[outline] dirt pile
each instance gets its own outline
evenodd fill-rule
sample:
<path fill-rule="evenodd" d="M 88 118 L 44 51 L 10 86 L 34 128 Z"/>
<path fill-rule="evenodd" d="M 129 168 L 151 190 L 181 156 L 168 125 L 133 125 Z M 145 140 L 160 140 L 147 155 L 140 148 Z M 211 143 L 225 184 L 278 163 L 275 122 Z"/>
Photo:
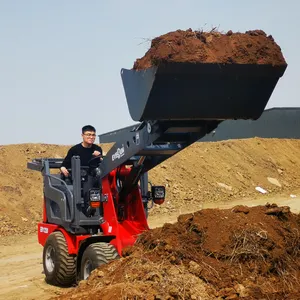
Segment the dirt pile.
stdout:
<path fill-rule="evenodd" d="M 232 140 L 217 142 L 196 143 L 155 168 L 150 172 L 150 179 L 153 184 L 162 184 L 166 186 L 167 201 L 161 206 L 155 206 L 152 210 L 151 214 L 165 214 L 188 207 L 197 210 L 209 203 L 227 203 L 242 199 L 253 199 L 263 196 L 267 202 L 269 198 L 282 194 L 290 199 L 290 194 L 297 194 L 300 186 L 300 178 L 298 168 L 300 164 L 300 140 L 265 139 L 253 138 L 254 139 Z M 261 187 L 266 190 L 267 194 L 262 194 L 255 189 Z"/>
<path fill-rule="evenodd" d="M 282 54 L 281 49 L 274 40 L 272 36 L 267 34 L 261 30 L 254 30 L 243 33 L 238 32 L 234 33 L 230 30 L 226 34 L 214 30 L 207 32 L 189 30 L 177 30 L 160 36 L 153 39 L 150 48 L 142 58 L 136 60 L 134 64 L 133 69 L 139 70 L 144 69 L 167 62 L 190 62 L 195 63 L 248 64 L 259 64 L 282 65 L 287 65 Z"/>
<path fill-rule="evenodd" d="M 74 299 L 84 299 L 80 297 L 99 299 L 234 299 L 240 297 L 246 299 L 300 299 L 300 285 L 298 279 L 300 275 L 300 216 L 291 213 L 288 207 L 281 207 L 269 205 L 252 207 L 238 206 L 230 210 L 207 209 L 192 214 L 180 215 L 176 224 L 166 224 L 162 227 L 151 230 L 141 235 L 136 245 L 125 249 L 123 258 L 95 271 L 87 282 L 81 283 L 79 287 L 67 295 L 58 299 L 69 299 L 70 295 Z"/>
<path fill-rule="evenodd" d="M 42 212 L 43 186 L 43 182 L 41 174 L 27 169 L 27 162 L 34 158 L 48 157 L 59 158 L 65 155 L 68 147 L 64 146 L 40 144 L 24 144 L 20 145 L 16 145 L 0 146 L 0 220 L 1 224 L 0 229 L 0 236 L 15 234 L 23 234 L 36 232 L 37 228 L 37 222 L 41 220 Z"/>
<path fill-rule="evenodd" d="M 259 186 L 267 190 L 267 194 L 263 195 L 267 202 L 269 197 L 282 194 L 288 197 L 292 194 L 298 194 L 300 183 L 299 169 L 300 165 L 300 140 L 254 139 L 221 142 L 201 143 L 195 144 L 158 166 L 150 172 L 149 178 L 153 184 L 166 185 L 167 191 L 167 198 L 163 205 L 153 207 L 150 212 L 150 217 L 168 216 L 172 214 L 178 215 L 188 207 L 191 211 L 198 210 L 206 203 L 226 203 L 245 198 L 253 199 L 262 195 L 254 189 Z M 36 223 L 41 220 L 42 212 L 43 186 L 41 173 L 34 171 L 28 170 L 26 166 L 27 162 L 34 158 L 45 157 L 63 158 L 70 146 L 65 146 L 38 144 L 23 144 L 19 145 L 0 146 L 0 235 L 36 233 Z M 104 150 L 109 149 L 104 145 Z"/>

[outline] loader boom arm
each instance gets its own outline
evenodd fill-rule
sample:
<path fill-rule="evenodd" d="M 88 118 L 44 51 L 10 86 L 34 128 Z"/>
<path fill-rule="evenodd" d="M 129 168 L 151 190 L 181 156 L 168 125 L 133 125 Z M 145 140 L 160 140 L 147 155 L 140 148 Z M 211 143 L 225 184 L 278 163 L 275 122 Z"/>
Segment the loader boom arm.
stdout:
<path fill-rule="evenodd" d="M 195 142 L 208 133 L 215 129 L 221 121 L 207 121 L 199 120 L 197 121 L 178 121 L 164 122 L 160 121 L 148 122 L 145 121 L 132 127 L 125 128 L 119 132 L 109 133 L 112 136 L 115 143 L 105 156 L 103 161 L 100 166 L 101 178 L 105 177 L 111 171 L 130 159 L 136 161 L 136 165 L 144 164 L 142 172 L 146 172 Z M 108 134 L 99 135 L 100 142 Z"/>

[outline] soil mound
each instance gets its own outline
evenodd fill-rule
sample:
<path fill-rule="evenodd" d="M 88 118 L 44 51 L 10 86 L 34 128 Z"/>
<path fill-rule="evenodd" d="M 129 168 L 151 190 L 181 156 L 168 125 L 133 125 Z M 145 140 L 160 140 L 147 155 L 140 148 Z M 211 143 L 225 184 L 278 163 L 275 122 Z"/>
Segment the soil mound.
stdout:
<path fill-rule="evenodd" d="M 166 224 L 162 227 L 151 230 L 141 235 L 136 245 L 124 250 L 124 257 L 94 271 L 88 280 L 81 283 L 79 287 L 58 299 L 82 299 L 82 297 L 97 299 L 232 299 L 240 297 L 246 299 L 300 299 L 298 278 L 300 274 L 300 216 L 290 212 L 289 207 L 279 207 L 275 204 L 255 207 L 237 206 L 228 210 L 208 209 L 189 214 L 179 216 L 177 224 Z"/>
<path fill-rule="evenodd" d="M 238 32 L 234 33 L 230 30 L 225 34 L 214 30 L 207 32 L 189 30 L 179 30 L 167 33 L 153 39 L 150 48 L 142 58 L 136 60 L 134 64 L 133 69 L 139 70 L 144 69 L 167 62 L 189 62 L 196 63 L 249 64 L 258 64 L 285 65 L 286 62 L 282 54 L 281 49 L 274 40 L 272 36 L 267 34 L 261 30 L 253 30 L 242 33 Z"/>

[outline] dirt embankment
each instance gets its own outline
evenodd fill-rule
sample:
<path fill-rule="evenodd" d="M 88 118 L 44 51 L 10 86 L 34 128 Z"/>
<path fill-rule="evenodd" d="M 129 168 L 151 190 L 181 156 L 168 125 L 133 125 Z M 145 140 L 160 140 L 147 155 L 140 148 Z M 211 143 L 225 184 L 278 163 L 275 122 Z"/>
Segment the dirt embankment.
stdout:
<path fill-rule="evenodd" d="M 41 173 L 27 169 L 27 162 L 34 158 L 49 157 L 57 158 L 62 157 L 66 154 L 68 147 L 64 146 L 41 144 L 21 144 L 17 145 L 0 146 L 0 220 L 1 224 L 0 231 L 0 235 L 23 234 L 36 232 L 37 221 L 41 220 L 42 214 L 43 182 Z"/>
<path fill-rule="evenodd" d="M 156 66 L 162 63 L 171 62 L 208 63 L 233 64 L 259 64 L 282 65 L 287 65 L 279 46 L 271 35 L 267 35 L 263 30 L 249 30 L 244 33 L 228 31 L 226 34 L 214 30 L 207 32 L 189 30 L 179 30 L 167 33 L 153 39 L 150 48 L 143 57 L 136 60 L 134 64 L 133 69 L 139 70 L 148 68 L 152 66 Z"/>
<path fill-rule="evenodd" d="M 162 184 L 167 186 L 167 201 L 163 206 L 153 208 L 153 212 L 166 213 L 177 210 L 181 207 L 193 207 L 200 209 L 208 203 L 228 203 L 245 198 L 252 199 L 262 195 L 255 189 L 260 186 L 268 192 L 263 195 L 266 199 L 283 193 L 288 195 L 296 193 L 299 189 L 300 179 L 298 168 L 300 161 L 299 157 L 300 151 L 300 140 L 265 139 L 254 138 L 242 140 L 232 140 L 220 142 L 197 143 L 186 149 L 151 171 L 151 179 L 154 184 Z"/>
<path fill-rule="evenodd" d="M 300 187 L 300 140 L 294 140 L 256 139 L 236 140 L 222 142 L 196 143 L 157 167 L 150 172 L 150 179 L 153 184 L 162 184 L 167 186 L 167 198 L 163 205 L 154 207 L 150 212 L 151 216 L 167 215 L 178 212 L 178 215 L 182 208 L 200 209 L 204 204 L 215 202 L 226 203 L 243 198 L 254 198 L 261 194 L 254 189 L 259 186 L 267 190 L 268 194 L 263 196 L 267 199 L 277 194 L 293 194 Z M 0 218 L 1 224 L 0 235 L 35 233 L 37 222 L 41 220 L 42 212 L 42 177 L 40 173 L 26 169 L 27 162 L 36 157 L 64 157 L 69 146 L 26 144 L 18 145 L 0 146 Z"/>

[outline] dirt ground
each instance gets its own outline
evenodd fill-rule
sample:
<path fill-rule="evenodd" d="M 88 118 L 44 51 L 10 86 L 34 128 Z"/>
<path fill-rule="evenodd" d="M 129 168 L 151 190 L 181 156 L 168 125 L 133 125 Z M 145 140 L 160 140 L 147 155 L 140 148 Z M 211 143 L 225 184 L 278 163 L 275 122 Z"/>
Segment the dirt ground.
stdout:
<path fill-rule="evenodd" d="M 54 287 L 45 283 L 42 264 L 42 247 L 38 244 L 36 234 L 18 236 L 14 235 L 10 236 L 0 237 L 0 266 L 1 270 L 0 281 L 0 299 L 13 300 L 19 299 L 26 300 L 47 300 L 54 297 L 63 296 L 65 293 L 72 292 L 72 288 L 65 289 Z M 263 195 L 255 200 L 245 199 L 238 200 L 227 204 L 211 203 L 205 204 L 203 208 L 214 208 L 218 207 L 222 209 L 226 209 L 238 205 L 245 205 L 254 207 L 266 204 L 266 200 Z M 158 228 L 162 226 L 166 223 L 175 223 L 179 215 L 176 211 L 163 216 L 155 214 L 149 217 L 149 224 L 151 228 Z M 290 206 L 293 213 L 300 213 L 300 196 L 291 199 L 287 193 L 286 196 L 279 197 L 275 196 L 270 200 L 284 206 Z M 193 212 L 194 210 L 190 208 L 182 208 L 181 214 Z M 203 282 L 198 283 L 201 292 L 206 293 L 201 287 L 203 287 Z M 81 293 L 82 299 L 86 299 Z M 285 299 L 280 297 L 276 299 Z M 289 298 L 292 299 L 299 299 L 297 298 Z M 200 299 L 206 299 L 203 297 Z"/>
<path fill-rule="evenodd" d="M 149 220 L 151 228 L 160 227 L 167 223 L 173 223 L 149 232 L 136 249 L 128 251 L 128 256 L 112 265 L 105 276 L 99 270 L 90 281 L 80 284 L 80 293 L 73 299 L 83 299 L 88 287 L 95 292 L 93 299 L 97 295 L 95 285 L 104 285 L 107 295 L 134 299 L 133 295 L 144 295 L 140 299 L 204 299 L 233 299 L 242 295 L 251 299 L 263 299 L 263 292 L 268 293 L 268 299 L 285 299 L 280 290 L 290 295 L 288 299 L 299 299 L 295 291 L 300 290 L 296 279 L 299 275 L 299 237 L 296 230 L 300 230 L 297 216 L 288 212 L 286 207 L 282 213 L 265 214 L 273 207 L 263 207 L 267 202 L 290 207 L 293 213 L 300 213 L 300 140 L 252 139 L 205 143 L 197 143 L 178 154 L 151 171 L 150 178 L 153 184 L 164 184 L 167 188 L 167 200 L 162 206 L 156 206 L 151 209 Z M 63 157 L 69 146 L 37 144 L 0 146 L 0 219 L 1 223 L 0 236 L 0 299 L 47 299 L 73 290 L 60 289 L 45 284 L 41 259 L 42 247 L 37 243 L 36 224 L 41 218 L 42 181 L 40 173 L 26 169 L 26 162 L 36 157 Z M 217 207 L 224 208 L 233 207 L 237 205 L 247 205 L 249 212 L 244 208 L 235 213 L 230 210 L 208 210 Z M 149 255 L 145 256 L 146 262 L 138 256 L 142 247 L 150 248 Z M 243 253 L 241 238 L 248 241 L 249 253 Z M 180 249 L 187 237 L 191 242 L 187 248 Z M 161 292 L 165 286 L 173 286 L 174 290 L 167 290 L 165 295 Z M 286 238 L 297 246 L 293 248 L 287 247 Z M 187 255 L 186 249 L 196 251 L 192 257 Z M 117 279 L 110 285 L 112 277 L 106 276 L 118 274 Z M 263 194 L 256 190 L 258 186 L 268 192 Z M 280 281 L 278 276 L 292 280 Z M 253 286 L 263 281 L 259 289 Z M 171 236 L 178 237 L 177 241 L 168 238 Z M 130 287 L 130 294 L 123 286 Z M 230 236 L 233 228 L 236 235 Z M 194 215 L 183 215 L 196 211 Z M 185 236 L 186 231 L 192 235 Z M 206 233 L 210 238 L 204 239 Z M 179 215 L 180 223 L 176 223 Z M 106 299 L 102 295 L 98 299 Z M 232 262 L 233 266 L 229 264 L 228 259 Z"/>
<path fill-rule="evenodd" d="M 142 58 L 136 60 L 132 69 L 141 70 L 167 62 L 213 63 L 230 64 L 259 64 L 282 65 L 286 64 L 285 60 L 281 52 L 281 48 L 277 45 L 272 36 L 267 34 L 261 30 L 251 30 L 244 33 L 238 32 L 233 33 L 231 30 L 226 33 L 219 32 L 215 29 L 208 32 L 189 30 L 179 30 L 167 33 L 153 39 L 150 48 Z"/>

